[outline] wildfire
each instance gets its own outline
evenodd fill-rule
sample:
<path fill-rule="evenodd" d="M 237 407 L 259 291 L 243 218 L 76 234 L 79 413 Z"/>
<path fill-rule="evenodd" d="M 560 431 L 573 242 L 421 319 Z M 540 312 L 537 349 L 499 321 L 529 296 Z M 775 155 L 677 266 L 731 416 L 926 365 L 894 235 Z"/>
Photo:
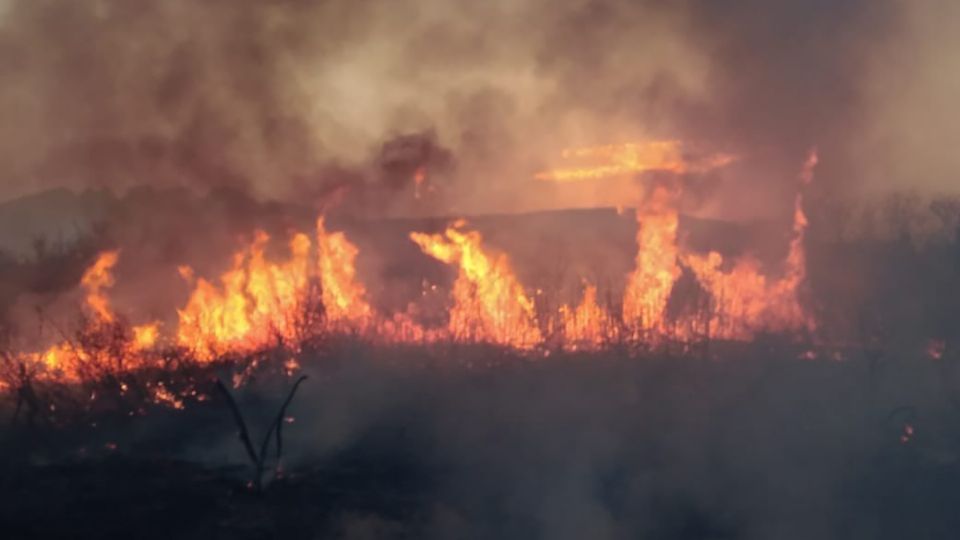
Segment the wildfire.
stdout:
<path fill-rule="evenodd" d="M 101 321 L 108 322 L 114 321 L 115 317 L 108 298 L 104 295 L 103 290 L 112 287 L 114 283 L 112 271 L 118 260 L 119 256 L 119 251 L 107 251 L 100 254 L 94 263 L 86 270 L 81 279 L 81 285 L 86 291 L 86 304 L 93 317 Z"/>
<path fill-rule="evenodd" d="M 302 321 L 298 316 L 307 291 L 311 242 L 305 234 L 295 234 L 290 242 L 291 259 L 282 263 L 273 263 L 266 260 L 264 250 L 270 236 L 258 230 L 251 245 L 235 254 L 232 267 L 220 277 L 220 287 L 202 278 L 196 280 L 195 287 L 185 307 L 178 311 L 179 321 L 177 336 L 178 344 L 191 350 L 200 360 L 210 360 L 225 353 L 250 351 L 278 341 L 293 341 Z M 193 279 L 193 270 L 184 266 L 180 272 L 186 279 Z"/>
<path fill-rule="evenodd" d="M 285 349 L 283 369 L 290 374 L 299 368 L 296 356 L 305 340 L 343 331 L 390 343 L 480 342 L 528 351 L 545 345 L 545 331 L 566 350 L 599 350 L 623 339 L 633 343 L 658 343 L 662 336 L 696 339 L 697 317 L 668 309 L 675 286 L 685 267 L 711 300 L 707 328 L 713 337 L 737 340 L 749 339 L 759 331 L 813 332 L 816 322 L 800 303 L 798 292 L 806 279 L 804 240 L 807 224 L 801 195 L 796 196 L 788 255 L 778 278 L 767 274 L 758 260 L 748 255 L 727 262 L 718 252 L 691 253 L 678 242 L 680 188 L 658 182 L 638 205 L 635 268 L 627 277 L 619 313 L 599 304 L 597 285 L 585 282 L 581 302 L 538 315 L 536 303 L 515 274 L 507 255 L 485 246 L 482 235 L 458 220 L 436 235 L 413 231 L 408 237 L 426 254 L 457 269 L 445 325 L 424 327 L 416 301 L 405 313 L 377 313 L 355 268 L 360 251 L 341 231 L 328 231 L 323 217 L 318 218 L 313 235 L 294 233 L 288 241 L 288 254 L 277 261 L 266 255 L 270 237 L 261 230 L 233 255 L 230 267 L 215 279 L 199 278 L 190 266 L 180 267 L 180 275 L 193 287 L 186 303 L 178 310 L 176 327 L 165 333 L 157 321 L 129 327 L 114 310 L 107 293 L 114 283 L 113 270 L 119 259 L 119 251 L 103 251 L 81 278 L 86 322 L 74 339 L 65 338 L 44 351 L 22 354 L 20 359 L 51 377 L 67 381 L 151 365 L 169 348 L 205 364 L 225 356 L 249 354 L 279 346 Z M 683 160 L 678 143 L 668 141 L 570 150 L 568 158 L 605 158 L 617 163 L 592 174 L 652 168 L 687 170 L 701 166 Z M 161 386 L 151 392 L 155 400 L 179 407 L 183 395 Z M 800 175 L 804 184 L 811 180 L 818 156 L 812 151 Z M 715 157 L 705 162 L 712 166 L 728 162 L 730 157 Z"/>
<path fill-rule="evenodd" d="M 814 330 L 815 322 L 799 302 L 797 293 L 806 276 L 806 257 L 804 247 L 805 230 L 808 224 L 803 210 L 802 195 L 798 194 L 795 199 L 793 233 L 783 275 L 780 279 L 771 280 L 761 270 L 759 261 L 749 256 L 739 259 L 730 271 L 722 271 L 723 257 L 715 251 L 706 255 L 688 254 L 684 256 L 684 263 L 693 271 L 701 285 L 710 293 L 714 303 L 715 319 L 711 327 L 716 336 L 729 339 L 750 339 L 756 331 L 781 331 Z M 804 184 L 811 182 L 814 167 L 817 163 L 817 155 L 815 151 L 809 155 L 801 174 L 801 179 Z"/>
<path fill-rule="evenodd" d="M 144 365 L 147 351 L 155 346 L 159 333 L 159 324 L 154 322 L 131 327 L 128 333 L 118 320 L 106 292 L 114 283 L 113 269 L 119 258 L 119 251 L 106 251 L 99 254 L 94 263 L 86 270 L 81 279 L 81 286 L 85 291 L 85 309 L 89 313 L 84 326 L 73 339 L 66 339 L 39 353 L 26 353 L 19 359 L 27 365 L 42 367 L 42 377 L 52 377 L 75 382 L 87 374 L 132 369 Z"/>
<path fill-rule="evenodd" d="M 611 339 L 615 328 L 608 313 L 597 303 L 597 287 L 588 283 L 584 287 L 583 297 L 580 304 L 575 308 L 564 305 L 559 310 L 564 343 L 572 350 L 595 350 L 600 348 Z"/>
<path fill-rule="evenodd" d="M 676 194 L 664 186 L 656 186 L 642 208 L 637 210 L 637 220 L 638 224 L 636 265 L 635 269 L 628 277 L 623 300 L 623 321 L 635 331 L 650 331 L 663 332 L 666 328 L 666 307 L 675 282 L 682 273 L 677 261 L 678 253 L 676 238 L 678 223 L 678 215 L 676 207 Z"/>
<path fill-rule="evenodd" d="M 512 270 L 506 255 L 489 253 L 482 248 L 482 236 L 477 232 L 461 230 L 465 223 L 461 221 L 447 228 L 444 234 L 411 233 L 410 238 L 427 254 L 445 263 L 458 265 L 459 273 L 453 287 L 454 306 L 450 309 L 448 330 L 455 340 L 488 342 L 525 349 L 533 347 L 541 341 L 541 333 L 537 323 L 534 303 L 527 295 Z"/>
<path fill-rule="evenodd" d="M 366 290 L 356 277 L 355 261 L 359 251 L 346 237 L 342 232 L 327 233 L 322 216 L 317 221 L 318 262 L 320 270 L 323 304 L 327 321 L 334 323 L 344 323 L 357 329 L 371 322 L 373 311 L 365 299 Z"/>
<path fill-rule="evenodd" d="M 159 331 L 159 323 L 152 323 L 136 326 L 132 328 L 132 339 L 131 348 L 135 351 L 142 351 L 154 348 L 156 345 L 160 336 Z"/>
<path fill-rule="evenodd" d="M 666 140 L 566 149 L 561 153 L 562 159 L 580 162 L 580 166 L 550 170 L 536 174 L 535 178 L 539 180 L 562 182 L 578 181 L 658 170 L 681 174 L 689 172 L 701 172 L 725 166 L 735 160 L 734 156 L 727 154 L 714 154 L 699 158 L 684 155 L 683 146 L 680 141 Z"/>

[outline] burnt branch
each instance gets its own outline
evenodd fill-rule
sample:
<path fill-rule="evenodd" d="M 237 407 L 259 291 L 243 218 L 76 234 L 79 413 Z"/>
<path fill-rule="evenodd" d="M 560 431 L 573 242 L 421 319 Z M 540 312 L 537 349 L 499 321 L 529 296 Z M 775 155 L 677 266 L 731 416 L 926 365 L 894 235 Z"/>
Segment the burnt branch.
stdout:
<path fill-rule="evenodd" d="M 274 419 L 263 438 L 259 452 L 254 448 L 246 423 L 240 410 L 232 395 L 220 379 L 215 380 L 217 387 L 225 396 L 235 421 L 240 429 L 240 439 L 253 465 L 255 472 L 254 486 L 257 492 L 262 492 L 263 486 L 262 481 L 263 473 L 266 468 L 266 461 L 269 451 L 269 445 L 275 435 L 277 468 L 278 472 L 282 455 L 282 425 L 286 415 L 286 411 L 293 399 L 301 383 L 305 381 L 308 377 L 304 375 L 299 377 L 292 387 Z"/>
<path fill-rule="evenodd" d="M 305 374 L 296 381 L 280 409 L 274 422 L 276 435 L 276 456 L 277 470 L 279 473 L 282 457 L 282 428 L 286 415 L 286 411 L 292 400 L 300 384 L 308 378 Z"/>
<path fill-rule="evenodd" d="M 236 402 L 229 391 L 219 378 L 215 380 L 217 387 L 225 397 L 232 413 L 234 419 L 240 429 L 239 436 L 249 457 L 255 466 L 259 463 L 257 455 L 250 438 L 246 423 Z"/>

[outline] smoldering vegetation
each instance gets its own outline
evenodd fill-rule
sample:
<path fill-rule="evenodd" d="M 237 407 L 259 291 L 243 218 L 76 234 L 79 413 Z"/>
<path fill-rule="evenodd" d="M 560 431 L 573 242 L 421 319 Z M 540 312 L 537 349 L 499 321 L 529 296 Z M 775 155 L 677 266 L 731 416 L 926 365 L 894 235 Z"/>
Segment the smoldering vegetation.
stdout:
<path fill-rule="evenodd" d="M 235 190 L 221 189 L 200 196 L 185 190 L 142 187 L 119 197 L 104 190 L 77 194 L 56 190 L 0 205 L 0 223 L 19 223 L 23 226 L 0 234 L 1 315 L 8 344 L 34 350 L 39 329 L 50 337 L 50 322 L 69 334 L 77 324 L 80 276 L 101 250 L 118 250 L 122 253 L 111 298 L 120 313 L 142 320 L 160 320 L 169 325 L 190 294 L 190 285 L 178 273 L 178 266 L 191 265 L 198 275 L 213 279 L 228 268 L 233 254 L 260 228 L 273 237 L 267 255 L 283 259 L 291 232 L 312 230 L 317 213 L 308 205 L 259 202 Z M 957 336 L 960 317 L 960 247 L 960 203 L 955 196 L 928 197 L 917 192 L 901 192 L 880 199 L 860 201 L 809 196 L 805 204 L 811 225 L 807 238 L 808 274 L 800 299 L 818 319 L 818 334 L 824 342 L 883 347 L 893 344 L 922 348 L 929 339 L 952 341 Z M 468 216 L 469 225 L 482 233 L 486 245 L 507 255 L 520 280 L 529 290 L 543 290 L 537 304 L 546 312 L 579 300 L 584 279 L 598 285 L 603 306 L 616 313 L 627 274 L 634 268 L 636 222 L 631 209 L 596 208 L 546 212 Z M 404 310 L 410 301 L 421 301 L 425 283 L 437 285 L 441 298 L 452 284 L 457 272 L 423 254 L 408 238 L 409 231 L 438 232 L 460 215 L 401 218 L 360 218 L 348 212 L 328 212 L 329 228 L 342 231 L 359 247 L 357 270 L 375 308 L 386 313 Z M 696 253 L 716 250 L 731 258 L 748 254 L 759 259 L 768 275 L 778 275 L 785 256 L 790 228 L 789 220 L 722 221 L 685 214 L 680 219 L 679 242 Z M 683 308 L 692 284 L 692 279 L 680 279 L 676 307 Z"/>
<path fill-rule="evenodd" d="M 532 357 L 493 347 L 453 345 L 379 347 L 351 337 L 320 335 L 297 352 L 270 349 L 204 366 L 171 354 L 164 370 L 91 372 L 82 382 L 61 385 L 17 380 L 2 406 L 3 493 L 0 516 L 6 530 L 22 537 L 163 537 L 524 538 L 950 538 L 956 526 L 954 486 L 960 472 L 960 375 L 957 371 L 958 246 L 950 200 L 933 205 L 905 195 L 867 209 L 814 206 L 809 240 L 809 299 L 825 334 L 821 342 L 799 342 L 789 336 L 760 336 L 752 342 L 679 344 L 658 350 L 617 349 L 591 354 L 558 353 Z M 494 244 L 515 258 L 518 270 L 535 287 L 552 281 L 536 264 L 553 264 L 544 246 L 594 246 L 587 236 L 572 244 L 561 242 L 567 233 L 633 241 L 634 219 L 609 210 L 479 217 L 474 220 Z M 61 257 L 81 259 L 128 233 L 135 239 L 121 245 L 139 272 L 137 244 L 160 246 L 165 226 L 149 229 L 153 214 L 120 210 L 159 197 L 113 200 L 111 234 L 64 246 L 63 255 L 11 257 L 11 264 L 27 275 L 31 264 L 63 270 L 70 267 Z M 431 273 L 429 264 L 405 277 L 390 260 L 393 255 L 410 266 L 410 254 L 395 247 L 407 229 L 444 226 L 446 219 L 366 222 L 339 218 L 372 258 L 358 262 L 394 289 Z M 685 241 L 730 251 L 781 244 L 776 224 L 728 224 L 684 218 Z M 257 450 L 298 376 L 309 376 L 291 402 L 282 426 L 282 453 L 269 437 L 261 493 L 253 486 L 254 466 L 237 436 L 238 425 L 215 381 L 228 385 Z M 256 224 L 280 232 L 291 217 L 310 212 L 227 197 L 219 207 L 214 196 L 195 203 L 210 209 L 240 207 L 238 231 Z M 564 254 L 571 267 L 598 258 L 589 250 Z M 68 297 L 88 260 L 82 260 L 61 287 Z M 185 407 L 155 399 L 158 383 Z M 630 270 L 629 248 L 618 264 L 608 253 L 607 266 Z M 288 375 L 284 364 L 293 355 L 301 366 Z M 443 284 L 444 268 L 438 264 L 432 277 Z M 534 257 L 524 248 L 535 243 L 543 247 Z M 97 347 L 100 337 L 76 343 Z M 188 200 L 168 194 L 178 208 Z M 217 230 L 229 247 L 231 232 Z M 783 259 L 772 246 L 769 260 Z"/>
<path fill-rule="evenodd" d="M 229 537 L 457 538 L 811 538 L 950 538 L 955 527 L 956 483 L 960 474 L 959 388 L 955 354 L 935 363 L 922 355 L 903 353 L 852 357 L 842 362 L 798 360 L 796 347 L 774 340 L 723 353 L 720 360 L 668 356 L 569 355 L 533 361 L 501 351 L 469 346 L 437 353 L 420 349 L 380 349 L 345 339 L 304 363 L 305 382 L 288 409 L 283 435 L 283 476 L 274 477 L 272 459 L 262 494 L 249 487 L 252 472 L 226 403 L 215 395 L 182 411 L 155 409 L 148 413 L 104 415 L 92 423 L 54 431 L 41 425 L 5 427 L 4 527 L 19 537 L 129 536 L 174 538 Z M 259 440 L 294 380 L 261 368 L 234 396 L 255 439 Z M 31 449 L 30 457 L 9 451 Z"/>
<path fill-rule="evenodd" d="M 810 218 L 805 303 L 817 317 L 819 342 L 763 334 L 748 344 L 712 343 L 536 357 L 484 346 L 379 347 L 343 336 L 322 335 L 296 353 L 300 368 L 286 370 L 291 351 L 276 347 L 202 366 L 174 353 L 160 357 L 161 370 L 92 369 L 70 385 L 34 382 L 0 353 L 0 379 L 9 385 L 0 410 L 0 530 L 11 537 L 341 538 L 953 538 L 957 527 L 960 258 L 955 190 L 955 43 L 950 6 L 894 0 L 782 2 L 543 0 L 485 2 L 304 0 L 146 3 L 117 0 L 0 0 L 0 200 L 2 351 L 35 350 L 41 333 L 97 350 L 110 347 L 128 320 L 87 336 L 76 318 L 77 280 L 98 251 L 123 250 L 113 297 L 119 313 L 134 305 L 149 319 L 176 312 L 188 293 L 175 268 L 190 263 L 200 275 L 216 276 L 255 227 L 271 232 L 276 250 L 289 231 L 307 228 L 320 210 L 362 248 L 357 267 L 380 309 L 402 306 L 428 279 L 444 288 L 453 280 L 450 269 L 415 252 L 405 233 L 438 230 L 452 217 L 469 216 L 488 242 L 514 259 L 522 283 L 574 297 L 584 275 L 617 298 L 635 246 L 636 221 L 606 208 L 552 213 L 575 197 L 532 176 L 551 167 L 562 148 L 667 138 L 739 159 L 719 172 L 684 175 L 682 241 L 698 247 L 759 256 L 772 275 L 782 259 L 798 163 L 816 146 L 822 163 L 804 201 Z M 220 381 L 226 386 L 267 465 L 261 490 Z M 613 198 L 629 210 L 648 178 L 629 179 Z M 572 194 L 591 207 L 599 204 L 606 184 Z M 280 421 L 277 414 L 299 375 L 309 375 Z M 917 194 L 883 194 L 907 185 Z"/>

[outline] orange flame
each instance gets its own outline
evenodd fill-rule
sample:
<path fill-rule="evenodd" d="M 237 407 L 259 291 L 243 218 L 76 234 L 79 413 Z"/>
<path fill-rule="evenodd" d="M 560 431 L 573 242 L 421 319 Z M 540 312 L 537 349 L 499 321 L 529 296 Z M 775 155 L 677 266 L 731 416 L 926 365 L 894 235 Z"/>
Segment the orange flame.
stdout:
<path fill-rule="evenodd" d="M 794 209 L 793 232 L 783 276 L 777 280 L 771 280 L 761 272 L 760 263 L 752 257 L 746 257 L 738 261 L 729 272 L 722 271 L 723 257 L 718 253 L 712 252 L 705 256 L 694 254 L 687 254 L 683 260 L 694 273 L 700 283 L 711 295 L 716 305 L 717 318 L 713 325 L 714 334 L 719 337 L 734 339 L 750 339 L 756 331 L 780 331 L 815 330 L 814 318 L 808 314 L 798 300 L 798 289 L 806 277 L 806 256 L 804 246 L 805 231 L 808 224 L 803 210 L 802 195 L 798 194 L 795 199 Z M 811 182 L 814 167 L 817 163 L 817 154 L 813 150 L 804 165 L 801 177 L 804 184 Z"/>
<path fill-rule="evenodd" d="M 186 304 L 178 312 L 177 329 L 165 338 L 191 352 L 198 361 L 209 362 L 228 354 L 246 354 L 278 344 L 296 350 L 305 339 L 320 334 L 313 321 L 322 321 L 323 331 L 354 332 L 396 343 L 434 342 L 444 340 L 491 343 L 529 351 L 545 342 L 535 304 L 518 279 L 506 255 L 485 247 L 480 232 L 466 229 L 463 220 L 452 224 L 441 234 L 410 233 L 409 237 L 424 253 L 457 269 L 446 327 L 425 329 L 416 321 L 417 303 L 407 312 L 381 316 L 373 308 L 355 267 L 360 250 L 341 232 L 329 232 L 322 217 L 317 220 L 314 238 L 299 232 L 289 239 L 289 256 L 278 262 L 266 257 L 269 235 L 258 230 L 250 243 L 234 254 L 231 266 L 214 281 L 195 276 L 191 267 L 180 267 L 180 274 L 193 286 Z M 815 320 L 798 301 L 798 292 L 807 277 L 804 244 L 807 222 L 801 194 L 795 198 L 791 241 L 781 277 L 770 278 L 755 258 L 745 256 L 727 265 L 720 253 L 690 254 L 677 244 L 679 192 L 661 183 L 653 187 L 636 212 L 637 225 L 635 269 L 628 275 L 620 314 L 611 313 L 599 305 L 596 285 L 585 283 L 582 300 L 576 307 L 564 305 L 544 322 L 543 328 L 557 329 L 561 347 L 576 350 L 599 350 L 622 336 L 654 340 L 694 320 L 670 318 L 668 304 L 683 264 L 711 297 L 710 328 L 716 338 L 749 339 L 758 331 L 815 331 Z M 147 366 L 164 340 L 159 322 L 125 327 L 105 294 L 115 281 L 112 272 L 120 256 L 116 250 L 102 252 L 81 278 L 89 320 L 75 343 L 67 339 L 42 352 L 20 355 L 37 368 L 72 382 L 93 373 Z M 602 158 L 615 162 L 579 178 L 657 168 L 679 172 L 705 165 L 684 161 L 677 142 L 663 142 L 580 149 L 567 153 L 572 158 Z M 807 159 L 800 176 L 804 184 L 810 182 L 818 159 L 815 150 Z M 178 406 L 180 397 L 162 386 L 155 391 L 155 400 Z M 318 300 L 323 304 L 323 318 L 314 319 L 312 308 Z M 291 357 L 285 367 L 291 374 L 298 364 Z M 89 336 L 108 336 L 107 346 Z M 557 175 L 551 179 L 572 179 L 579 174 Z M 709 166 L 728 162 L 716 156 Z"/>
<path fill-rule="evenodd" d="M 623 322 L 635 331 L 642 330 L 661 332 L 666 329 L 666 308 L 675 282 L 682 273 L 677 262 L 678 252 L 676 237 L 678 225 L 678 215 L 675 202 L 677 196 L 664 186 L 656 186 L 642 208 L 637 210 L 638 221 L 636 266 L 634 271 L 629 275 L 623 298 Z"/>
<path fill-rule="evenodd" d="M 559 313 L 563 335 L 564 345 L 573 350 L 595 350 L 600 348 L 610 339 L 615 328 L 612 324 L 608 313 L 597 303 L 597 286 L 589 284 L 585 284 L 582 301 L 575 309 L 565 305 L 560 308 Z"/>
<path fill-rule="evenodd" d="M 482 236 L 477 231 L 462 231 L 462 221 L 447 228 L 444 234 L 411 233 L 410 238 L 427 254 L 445 263 L 458 265 L 459 272 L 452 291 L 454 306 L 450 309 L 448 330 L 454 340 L 487 342 L 525 349 L 532 348 L 541 342 L 541 334 L 536 319 L 534 302 L 529 298 L 515 276 L 505 255 L 489 253 L 482 248 Z"/>
<path fill-rule="evenodd" d="M 683 147 L 679 141 L 667 140 L 567 149 L 562 152 L 562 158 L 590 162 L 582 166 L 556 169 L 538 173 L 534 177 L 539 180 L 562 182 L 570 182 L 656 170 L 667 171 L 677 174 L 692 172 L 701 172 L 724 166 L 735 160 L 734 156 L 727 154 L 714 154 L 698 160 L 684 156 Z"/>
<path fill-rule="evenodd" d="M 155 322 L 132 327 L 132 334 L 131 351 L 142 351 L 152 349 L 157 344 L 159 337 L 159 323 Z"/>
<path fill-rule="evenodd" d="M 112 271 L 119 258 L 118 251 L 106 251 L 99 254 L 96 260 L 84 273 L 81 279 L 81 285 L 85 290 L 85 306 L 91 315 L 80 335 L 100 335 L 109 339 L 102 349 L 85 347 L 71 341 L 64 341 L 53 345 L 43 352 L 22 354 L 21 359 L 28 365 L 42 367 L 47 377 L 54 375 L 66 381 L 75 381 L 81 379 L 81 372 L 136 368 L 144 364 L 146 351 L 154 347 L 159 336 L 159 328 L 156 322 L 132 327 L 130 334 L 116 332 L 124 328 L 117 325 L 117 317 L 104 290 L 113 286 L 114 280 Z"/>
<path fill-rule="evenodd" d="M 302 321 L 298 318 L 308 287 L 310 250 L 310 240 L 305 234 L 296 234 L 290 241 L 291 258 L 285 263 L 270 263 L 263 253 L 270 236 L 259 230 L 249 247 L 235 254 L 232 268 L 220 276 L 221 288 L 202 278 L 198 279 L 186 306 L 178 311 L 179 319 L 177 343 L 193 351 L 200 360 L 210 360 L 221 354 L 254 350 L 278 340 L 293 340 Z M 180 272 L 185 278 L 192 279 L 192 270 L 185 266 Z"/>
<path fill-rule="evenodd" d="M 86 270 L 81 279 L 81 284 L 86 291 L 86 304 L 94 317 L 99 321 L 110 322 L 114 321 L 115 317 L 108 298 L 103 294 L 103 289 L 110 288 L 115 282 L 111 271 L 119 259 L 119 251 L 107 251 L 99 254 L 95 262 Z"/>
<path fill-rule="evenodd" d="M 327 320 L 332 323 L 344 323 L 356 327 L 367 325 L 372 320 L 373 310 L 365 300 L 366 290 L 356 277 L 355 261 L 359 251 L 346 237 L 342 232 L 327 233 L 322 216 L 317 221 L 318 260 L 322 290 L 322 298 Z"/>

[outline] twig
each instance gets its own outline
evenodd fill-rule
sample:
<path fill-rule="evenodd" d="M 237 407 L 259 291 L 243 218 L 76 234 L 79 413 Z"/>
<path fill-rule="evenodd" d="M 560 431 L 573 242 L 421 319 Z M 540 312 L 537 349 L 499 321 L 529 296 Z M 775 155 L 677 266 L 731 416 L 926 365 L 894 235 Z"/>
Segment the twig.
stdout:
<path fill-rule="evenodd" d="M 254 464 L 258 463 L 257 455 L 253 447 L 246 424 L 240 411 L 234 399 L 226 387 L 218 377 L 215 382 L 217 387 L 226 398 L 233 415 L 234 419 L 240 430 L 239 437 L 250 458 Z M 257 483 L 259 484 L 259 478 Z"/>
<path fill-rule="evenodd" d="M 277 466 L 276 470 L 279 471 L 281 465 L 282 453 L 282 428 L 286 415 L 286 411 L 294 396 L 300 384 L 308 378 L 305 374 L 295 382 L 287 398 L 281 407 L 275 420 L 276 432 L 276 456 Z"/>
<path fill-rule="evenodd" d="M 255 450 L 245 422 L 239 407 L 229 391 L 219 378 L 216 381 L 217 387 L 226 397 L 235 420 L 240 429 L 240 439 L 255 469 L 255 486 L 257 493 L 262 492 L 262 480 L 268 454 L 270 441 L 275 434 L 277 467 L 278 471 L 282 454 L 282 426 L 288 407 L 292 401 L 300 384 L 309 377 L 302 375 L 294 384 L 280 408 L 277 415 L 269 427 L 262 441 L 259 453 Z"/>

